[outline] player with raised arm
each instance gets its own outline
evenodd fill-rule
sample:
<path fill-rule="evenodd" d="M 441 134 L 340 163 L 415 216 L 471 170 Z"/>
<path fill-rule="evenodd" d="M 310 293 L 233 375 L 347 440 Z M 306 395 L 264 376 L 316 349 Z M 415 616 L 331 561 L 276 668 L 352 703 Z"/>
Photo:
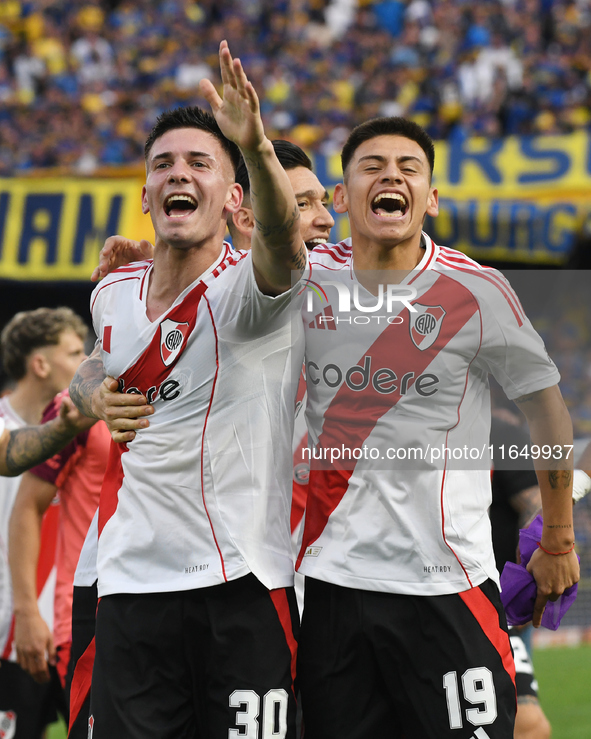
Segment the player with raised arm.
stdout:
<path fill-rule="evenodd" d="M 510 397 L 517 399 L 526 414 L 535 443 L 560 450 L 553 469 L 538 469 L 546 519 L 542 547 L 530 564 L 538 583 L 537 625 L 547 598 L 556 596 L 579 577 L 574 554 L 558 548 L 572 533 L 568 447 L 573 432 L 557 386 L 558 375 L 505 279 L 494 270 L 486 270 L 459 253 L 434 244 L 421 230 L 425 214 L 437 215 L 438 193 L 432 186 L 433 146 L 422 129 L 400 118 L 362 125 L 351 137 L 343 153 L 345 181 L 335 192 L 335 209 L 350 213 L 352 240 L 312 253 L 312 281 L 327 283 L 323 303 L 305 322 L 309 400 L 307 413 L 315 451 L 374 449 L 382 460 L 392 449 L 452 450 L 479 444 L 488 449 L 489 415 L 487 374 L 493 372 Z M 313 469 L 300 569 L 308 578 L 300 666 L 307 737 L 367 739 L 392 733 L 392 724 L 419 736 L 505 737 L 511 734 L 515 706 L 514 669 L 497 587 L 487 511 L 490 500 L 489 459 L 481 460 L 480 469 L 461 470 L 444 456 L 445 465 L 426 460 L 420 469 L 358 459 L 351 469 Z M 402 282 L 414 305 L 393 301 L 383 323 L 364 315 L 362 336 L 348 330 L 354 324 L 349 301 L 339 316 L 344 288 L 367 314 L 384 300 L 384 284 Z M 123 428 L 141 428 L 142 421 L 129 421 L 121 410 Z"/>
<path fill-rule="evenodd" d="M 514 665 L 498 589 L 488 513 L 491 498 L 489 444 L 490 412 L 488 373 L 492 373 L 527 416 L 533 443 L 557 450 L 554 459 L 537 467 L 545 520 L 541 546 L 528 565 L 539 586 L 533 624 L 539 625 L 545 603 L 578 580 L 579 567 L 573 550 L 571 422 L 557 386 L 559 375 L 506 280 L 495 270 L 484 268 L 457 251 L 436 245 L 422 229 L 425 217 L 438 214 L 438 193 L 431 181 L 435 152 L 429 136 L 418 125 L 398 117 L 369 121 L 353 130 L 342 152 L 344 182 L 335 188 L 334 208 L 349 215 L 351 240 L 312 251 L 310 299 L 304 305 L 308 391 L 307 412 L 312 459 L 303 543 L 298 565 L 307 580 L 298 665 L 307 739 L 373 739 L 378 736 L 409 736 L 433 739 L 505 739 L 512 735 L 515 710 Z M 474 462 L 473 449 L 484 457 Z"/>
<path fill-rule="evenodd" d="M 75 669 L 74 687 L 71 714 L 71 736 L 82 727 L 83 715 L 88 715 L 86 704 L 90 696 L 89 665 L 93 658 L 94 616 L 96 609 L 96 554 L 97 534 L 93 527 L 89 532 L 74 583 L 73 662 L 82 657 L 80 667 Z M 299 146 L 285 140 L 273 140 L 273 146 L 279 162 L 286 171 L 294 192 L 300 214 L 299 220 L 301 237 L 309 250 L 328 241 L 334 221 L 327 207 L 329 195 L 314 173 L 311 160 Z M 153 245 L 146 241 L 136 242 L 121 236 L 112 236 L 107 239 L 100 255 L 99 264 L 93 274 L 93 279 L 97 280 L 120 266 L 124 266 L 133 261 L 153 258 Z M 250 183 L 245 165 L 241 160 L 235 180 L 243 188 L 243 198 L 240 208 L 228 221 L 234 248 L 249 250 L 255 224 L 250 198 Z M 291 531 L 296 555 L 299 550 L 298 544 L 307 488 L 298 469 L 294 473 L 291 513 Z M 308 445 L 299 387 L 297 413 L 294 428 L 294 447 L 298 452 L 302 445 Z M 296 591 L 299 606 L 302 602 L 303 590 L 303 578 L 296 578 Z"/>
<path fill-rule="evenodd" d="M 284 140 L 273 140 L 273 146 L 279 162 L 286 171 L 294 192 L 300 214 L 300 235 L 309 252 L 319 245 L 328 243 L 334 220 L 328 210 L 329 194 L 314 173 L 311 160 L 299 146 Z M 305 377 L 298 388 L 294 434 L 294 466 L 291 517 L 291 524 L 294 546 L 300 551 L 295 542 L 299 539 L 306 499 L 308 466 L 302 463 L 301 449 L 307 446 L 307 431 L 304 418 L 305 398 Z M 153 247 L 148 241 L 136 242 L 121 236 L 112 236 L 107 239 L 99 257 L 99 263 L 91 278 L 96 281 L 118 267 L 153 256 Z M 251 239 L 255 224 L 250 198 L 250 182 L 245 164 L 242 160 L 236 174 L 236 182 L 241 185 L 244 194 L 240 208 L 227 221 L 234 249 L 247 250 L 251 249 Z M 301 579 L 296 579 L 296 589 L 298 596 L 298 605 L 302 604 L 303 589 Z M 104 397 L 106 401 L 114 400 L 114 395 Z"/>
<path fill-rule="evenodd" d="M 289 396 L 293 336 L 289 309 L 292 270 L 303 271 L 307 252 L 299 236 L 299 215 L 290 183 L 263 131 L 256 93 L 224 41 L 220 47 L 223 97 L 205 80 L 201 90 L 213 109 L 214 118 L 197 109 L 183 109 L 161 116 L 146 144 L 146 182 L 142 195 L 143 209 L 151 215 L 156 234 L 154 261 L 116 271 L 97 286 L 92 299 L 93 320 L 100 340 L 101 354 L 85 366 L 71 385 L 71 395 L 80 408 L 102 416 L 101 381 L 103 370 L 117 378 L 123 391 L 154 404 L 149 427 L 140 428 L 132 443 L 112 447 L 99 510 L 99 602 L 89 730 L 92 737 L 232 736 L 259 724 L 269 736 L 295 737 L 294 663 L 297 633 L 289 525 L 290 444 L 282 441 L 293 420 L 293 401 Z M 223 241 L 227 217 L 240 207 L 241 191 L 234 178 L 240 150 L 248 167 L 255 224 L 250 253 L 233 253 Z M 119 436 L 128 442 L 133 432 Z"/>

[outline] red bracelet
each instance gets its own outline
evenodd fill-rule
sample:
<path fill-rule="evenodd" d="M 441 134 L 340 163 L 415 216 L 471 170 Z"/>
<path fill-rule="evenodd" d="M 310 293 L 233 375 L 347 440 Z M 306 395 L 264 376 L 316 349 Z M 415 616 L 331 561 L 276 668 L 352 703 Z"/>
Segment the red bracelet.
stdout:
<path fill-rule="evenodd" d="M 547 550 L 542 546 L 540 542 L 537 542 L 537 546 L 543 551 L 547 554 L 554 556 L 558 556 L 567 554 L 571 552 L 574 548 L 575 546 L 574 541 L 570 549 L 563 552 L 552 552 Z"/>

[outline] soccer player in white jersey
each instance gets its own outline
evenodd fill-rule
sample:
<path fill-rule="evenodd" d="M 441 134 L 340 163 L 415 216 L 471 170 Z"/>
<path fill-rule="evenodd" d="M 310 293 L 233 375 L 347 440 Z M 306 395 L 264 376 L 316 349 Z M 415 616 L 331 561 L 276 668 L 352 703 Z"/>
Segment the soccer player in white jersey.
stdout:
<path fill-rule="evenodd" d="M 307 415 L 315 453 L 343 448 L 386 452 L 414 448 L 426 452 L 433 438 L 451 450 L 488 444 L 489 422 L 486 375 L 491 371 L 526 413 L 535 443 L 549 443 L 560 452 L 552 470 L 539 469 L 546 521 L 542 547 L 530 564 L 539 586 L 534 621 L 539 624 L 544 603 L 578 579 L 578 569 L 573 552 L 569 459 L 561 459 L 572 435 L 569 419 L 555 384 L 559 377 L 506 281 L 496 271 L 483 269 L 462 254 L 436 245 L 421 231 L 425 214 L 437 215 L 438 194 L 431 184 L 434 151 L 429 138 L 420 128 L 398 118 L 364 125 L 352 135 L 343 153 L 345 181 L 335 192 L 335 208 L 350 215 L 352 241 L 314 249 L 311 260 L 311 288 L 322 288 L 324 301 L 305 319 L 309 400 Z M 313 469 L 300 570 L 308 576 L 300 666 L 307 738 L 372 739 L 376 736 L 462 737 L 481 739 L 511 736 L 515 703 L 512 658 L 497 589 L 487 512 L 490 499 L 489 460 L 485 455 L 478 469 L 462 469 L 446 456 L 443 463 L 405 466 L 398 456 L 393 465 L 356 460 L 353 468 Z M 415 293 L 413 310 L 401 302 L 388 306 L 362 335 L 348 331 L 355 320 L 374 312 L 380 281 L 399 283 L 401 269 Z M 366 314 L 339 313 L 341 293 L 352 294 Z M 123 419 L 123 428 L 139 428 L 141 422 Z M 398 271 L 390 280 L 384 269 Z"/>
<path fill-rule="evenodd" d="M 400 118 L 372 120 L 354 129 L 344 147 L 342 157 L 344 180 L 334 191 L 334 208 L 350 217 L 351 239 L 336 245 L 319 247 L 310 254 L 309 294 L 304 305 L 308 394 L 307 415 L 312 459 L 304 535 L 298 565 L 307 580 L 297 668 L 307 739 L 374 739 L 378 737 L 505 739 L 512 736 L 515 710 L 514 665 L 498 589 L 487 511 L 490 503 L 489 410 L 488 373 L 492 373 L 526 415 L 534 445 L 551 447 L 553 458 L 537 467 L 545 520 L 541 546 L 528 565 L 538 584 L 533 623 L 539 625 L 544 605 L 579 579 L 578 563 L 573 549 L 571 423 L 557 385 L 559 375 L 505 278 L 497 271 L 481 267 L 457 251 L 436 245 L 421 229 L 426 215 L 438 214 L 438 193 L 431 181 L 435 153 L 430 138 L 418 125 Z M 484 458 L 474 463 L 473 449 Z"/>
<path fill-rule="evenodd" d="M 72 642 L 76 656 L 84 654 L 80 668 L 76 667 L 74 678 L 76 699 L 71 706 L 71 716 L 78 720 L 69 734 L 77 733 L 83 725 L 84 701 L 90 698 L 90 680 L 88 662 L 92 657 L 94 630 L 93 621 L 96 610 L 96 558 L 97 532 L 94 524 L 89 531 L 76 573 L 74 584 L 74 630 Z M 301 238 L 308 250 L 328 241 L 334 221 L 327 208 L 329 195 L 314 173 L 311 160 L 301 148 L 289 141 L 273 140 L 272 144 L 280 164 L 286 171 L 295 195 L 300 215 L 299 221 Z M 100 254 L 99 263 L 92 279 L 102 278 L 118 267 L 137 261 L 153 258 L 153 245 L 146 241 L 140 243 L 121 236 L 112 236 L 107 239 Z M 239 209 L 228 222 L 234 248 L 249 250 L 255 225 L 254 215 L 250 198 L 250 183 L 246 166 L 241 159 L 236 175 L 236 180 L 243 190 L 243 199 Z M 300 470 L 294 470 L 294 476 L 291 513 L 291 529 L 295 555 L 299 550 L 299 541 L 307 487 L 302 481 Z M 303 411 L 296 416 L 294 427 L 294 449 L 308 444 Z M 296 591 L 299 606 L 303 598 L 303 577 L 296 578 Z M 298 388 L 298 412 L 302 404 L 299 395 L 306 387 Z"/>
<path fill-rule="evenodd" d="M 131 443 L 112 447 L 99 508 L 99 595 L 89 737 L 232 737 L 260 731 L 262 736 L 295 737 L 294 673 L 297 627 L 289 523 L 291 449 L 282 440 L 294 417 L 290 394 L 292 343 L 290 308 L 292 271 L 304 269 L 308 254 L 299 234 L 299 214 L 290 183 L 263 131 L 256 93 L 224 41 L 220 47 L 223 99 L 207 80 L 201 86 L 215 117 L 194 108 L 161 115 L 146 145 L 147 178 L 142 195 L 143 210 L 150 213 L 156 234 L 154 260 L 118 270 L 98 285 L 92 297 L 93 319 L 100 343 L 100 357 L 87 364 L 71 385 L 72 397 L 82 410 L 101 415 L 101 380 L 94 375 L 99 360 L 127 393 L 141 392 L 154 406 L 150 427 L 141 428 Z M 250 253 L 233 253 L 223 241 L 227 217 L 240 207 L 241 191 L 234 178 L 240 150 L 248 166 L 256 225 Z"/>

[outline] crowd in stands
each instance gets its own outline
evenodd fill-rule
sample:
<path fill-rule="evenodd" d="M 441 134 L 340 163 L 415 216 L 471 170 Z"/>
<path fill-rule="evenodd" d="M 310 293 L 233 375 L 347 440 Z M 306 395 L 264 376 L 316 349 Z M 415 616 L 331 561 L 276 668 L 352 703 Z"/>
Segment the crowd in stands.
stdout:
<path fill-rule="evenodd" d="M 252 0 L 3 0 L 0 4 L 0 176 L 46 167 L 59 167 L 66 171 L 93 173 L 97 167 L 141 162 L 144 138 L 158 113 L 179 104 L 200 104 L 197 85 L 204 75 L 219 84 L 217 54 L 220 39 L 227 38 L 233 53 L 241 58 L 260 95 L 265 122 L 271 135 L 291 139 L 313 152 L 338 152 L 347 133 L 356 123 L 380 115 L 406 115 L 426 127 L 434 138 L 566 132 L 589 126 L 591 99 L 591 0 Z"/>

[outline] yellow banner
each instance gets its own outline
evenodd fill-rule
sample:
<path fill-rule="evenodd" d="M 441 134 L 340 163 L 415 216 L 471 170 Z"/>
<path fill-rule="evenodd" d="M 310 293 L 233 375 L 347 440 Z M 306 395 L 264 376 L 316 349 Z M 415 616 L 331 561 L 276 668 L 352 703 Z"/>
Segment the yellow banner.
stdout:
<path fill-rule="evenodd" d="M 72 280 L 87 281 L 98 260 L 98 254 L 107 236 L 120 233 L 133 238 L 154 238 L 149 218 L 141 213 L 141 179 L 132 178 L 118 179 L 38 179 L 18 178 L 14 179 L 0 179 L 0 278 L 23 280 Z"/>
<path fill-rule="evenodd" d="M 438 218 L 427 221 L 425 227 L 437 243 L 459 249 L 479 261 L 496 260 L 560 265 L 564 262 L 578 233 L 591 214 L 591 134 L 577 131 L 573 135 L 540 137 L 513 137 L 501 140 L 473 139 L 436 143 L 435 186 L 439 189 L 440 211 Z M 154 235 L 149 217 L 141 214 L 141 191 L 144 173 L 139 167 L 137 176 L 129 171 L 128 176 L 86 179 L 56 177 L 0 179 L 0 278 L 23 280 L 87 280 L 96 265 L 100 249 L 106 237 L 118 233 L 134 239 L 146 238 L 153 241 Z M 315 157 L 315 167 L 320 180 L 330 191 L 341 178 L 340 157 Z M 336 214 L 332 239 L 338 241 L 350 235 L 346 216 Z"/>

